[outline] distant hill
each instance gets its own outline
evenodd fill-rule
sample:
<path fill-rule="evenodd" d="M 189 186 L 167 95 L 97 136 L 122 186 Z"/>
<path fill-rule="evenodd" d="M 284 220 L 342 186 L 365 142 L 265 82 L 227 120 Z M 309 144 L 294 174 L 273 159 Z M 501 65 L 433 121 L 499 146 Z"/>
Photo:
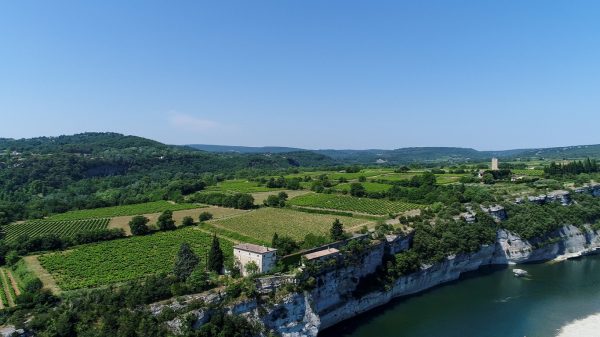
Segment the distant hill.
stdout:
<path fill-rule="evenodd" d="M 528 149 L 519 149 L 496 151 L 480 151 L 469 148 L 447 147 L 418 147 L 402 148 L 391 150 L 378 149 L 356 150 L 349 149 L 341 150 L 330 149 L 312 150 L 282 147 L 254 147 L 207 145 L 191 145 L 189 146 L 211 152 L 224 153 L 284 153 L 290 151 L 300 152 L 307 151 L 326 156 L 341 164 L 372 164 L 376 163 L 401 164 L 428 162 L 463 162 L 486 161 L 493 157 L 497 157 L 506 160 L 521 158 L 526 159 L 548 159 L 553 160 L 591 158 L 600 158 L 600 145 L 588 145 L 548 148 Z"/>
<path fill-rule="evenodd" d="M 191 144 L 186 146 L 196 149 L 209 152 L 226 153 L 284 153 L 302 151 L 308 151 L 300 148 L 282 147 L 273 146 L 267 147 L 256 147 L 238 146 L 216 145 L 195 144 Z"/>
<path fill-rule="evenodd" d="M 85 208 L 92 208 L 165 199 L 181 200 L 183 195 L 203 189 L 203 181 L 214 182 L 227 177 L 232 178 L 237 175 L 275 174 L 282 170 L 300 167 L 334 166 L 335 161 L 327 156 L 307 151 L 300 151 L 277 154 L 267 153 L 215 153 L 197 150 L 190 147 L 169 145 L 140 137 L 123 135 L 115 133 L 84 133 L 75 135 L 55 137 L 42 137 L 27 139 L 0 139 L 0 224 L 27 217 L 38 217 L 53 213 Z"/>

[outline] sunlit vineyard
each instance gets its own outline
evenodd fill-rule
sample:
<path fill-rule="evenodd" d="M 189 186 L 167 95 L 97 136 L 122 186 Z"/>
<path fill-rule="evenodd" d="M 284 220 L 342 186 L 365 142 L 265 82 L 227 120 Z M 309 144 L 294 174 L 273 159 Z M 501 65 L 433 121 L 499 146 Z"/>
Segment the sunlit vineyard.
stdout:
<path fill-rule="evenodd" d="M 281 235 L 289 236 L 297 240 L 301 240 L 309 233 L 320 235 L 328 236 L 332 224 L 336 218 L 339 218 L 347 228 L 369 223 L 371 222 L 365 219 L 325 214 L 312 214 L 288 209 L 274 208 L 263 208 L 243 214 L 239 216 L 215 220 L 210 222 L 211 225 L 220 228 L 259 240 L 265 243 L 270 243 L 274 233 Z"/>
<path fill-rule="evenodd" d="M 381 199 L 359 198 L 348 196 L 332 194 L 307 194 L 291 199 L 290 204 L 298 206 L 311 207 L 349 211 L 378 215 L 385 215 L 389 213 L 397 213 L 419 208 L 424 207 L 421 205 L 404 202 Z"/>
<path fill-rule="evenodd" d="M 176 211 L 202 207 L 195 204 L 185 203 L 177 204 L 162 200 L 160 201 L 150 202 L 138 204 L 126 205 L 83 210 L 72 211 L 54 215 L 48 218 L 54 220 L 74 220 L 96 218 L 108 218 L 120 216 L 126 216 L 162 212 L 166 210 Z"/>
<path fill-rule="evenodd" d="M 29 237 L 36 237 L 51 234 L 55 234 L 61 237 L 71 237 L 78 233 L 82 232 L 102 229 L 106 229 L 109 223 L 110 219 L 104 218 L 102 219 L 70 220 L 61 220 L 57 221 L 49 220 L 40 220 L 30 221 L 23 223 L 12 224 L 4 227 L 5 237 L 6 241 L 13 241 L 23 235 L 27 235 Z"/>
<path fill-rule="evenodd" d="M 46 270 L 51 273 L 61 289 L 68 290 L 98 286 L 137 279 L 150 274 L 172 271 L 174 260 L 181 243 L 185 242 L 189 243 L 200 259 L 201 268 L 206 262 L 206 255 L 212 239 L 211 235 L 190 227 L 167 232 L 159 232 L 151 235 L 126 238 L 79 246 L 69 251 L 46 254 L 39 257 L 39 261 Z M 232 242 L 221 239 L 221 247 L 227 259 L 232 259 Z"/>

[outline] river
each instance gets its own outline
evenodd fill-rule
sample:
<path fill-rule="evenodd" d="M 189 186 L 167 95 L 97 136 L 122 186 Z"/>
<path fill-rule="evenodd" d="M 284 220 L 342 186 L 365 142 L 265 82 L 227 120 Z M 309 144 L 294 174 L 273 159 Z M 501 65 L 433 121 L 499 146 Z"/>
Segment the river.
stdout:
<path fill-rule="evenodd" d="M 342 323 L 320 333 L 319 337 L 501 337 L 546 337 L 551 336 L 570 337 L 600 337 L 600 259 L 599 255 L 569 261 L 522 265 L 517 267 L 529 271 L 529 276 L 524 278 L 514 277 L 511 271 L 512 267 L 486 267 L 474 272 L 466 274 L 460 280 L 434 288 L 420 294 L 398 299 L 387 305 Z"/>

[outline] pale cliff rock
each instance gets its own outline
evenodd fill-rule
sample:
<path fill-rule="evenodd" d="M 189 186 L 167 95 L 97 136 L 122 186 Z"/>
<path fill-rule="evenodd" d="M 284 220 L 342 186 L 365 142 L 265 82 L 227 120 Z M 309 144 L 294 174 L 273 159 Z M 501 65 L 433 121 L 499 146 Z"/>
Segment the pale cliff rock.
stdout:
<path fill-rule="evenodd" d="M 592 230 L 590 226 L 585 226 L 581 229 L 574 226 L 564 226 L 559 229 L 542 237 L 529 241 L 505 230 L 499 230 L 495 244 L 482 246 L 478 252 L 447 257 L 444 261 L 428 266 L 424 266 L 420 271 L 398 278 L 388 291 L 374 291 L 355 298 L 355 291 L 360 283 L 360 279 L 376 271 L 382 262 L 385 249 L 385 243 L 373 245 L 357 264 L 339 267 L 317 276 L 317 287 L 309 292 L 289 294 L 275 304 L 261 307 L 254 301 L 242 302 L 230 308 L 229 313 L 240 314 L 263 325 L 267 332 L 272 331 L 284 337 L 316 337 L 319 331 L 389 302 L 394 298 L 417 293 L 446 282 L 458 279 L 462 273 L 476 270 L 482 266 L 495 264 L 504 265 L 556 259 L 563 259 L 592 253 L 600 249 L 600 232 Z M 203 312 L 200 319 L 205 320 L 207 315 Z M 204 324 L 198 320 L 197 325 Z M 161 311 L 154 307 L 154 311 Z"/>

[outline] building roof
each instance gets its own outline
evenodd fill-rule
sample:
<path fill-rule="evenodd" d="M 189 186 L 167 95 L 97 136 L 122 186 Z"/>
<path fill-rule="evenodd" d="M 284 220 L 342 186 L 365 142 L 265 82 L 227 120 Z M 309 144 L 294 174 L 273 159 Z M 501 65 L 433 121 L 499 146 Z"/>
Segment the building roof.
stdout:
<path fill-rule="evenodd" d="M 327 249 L 326 249 L 318 251 L 304 255 L 304 257 L 308 260 L 316 259 L 321 257 L 330 255 L 335 254 L 339 252 L 339 250 L 334 248 L 329 248 Z"/>
<path fill-rule="evenodd" d="M 234 246 L 234 249 L 237 249 L 246 251 L 259 254 L 263 254 L 276 251 L 277 249 L 272 248 L 253 244 L 247 243 L 244 243 Z"/>

